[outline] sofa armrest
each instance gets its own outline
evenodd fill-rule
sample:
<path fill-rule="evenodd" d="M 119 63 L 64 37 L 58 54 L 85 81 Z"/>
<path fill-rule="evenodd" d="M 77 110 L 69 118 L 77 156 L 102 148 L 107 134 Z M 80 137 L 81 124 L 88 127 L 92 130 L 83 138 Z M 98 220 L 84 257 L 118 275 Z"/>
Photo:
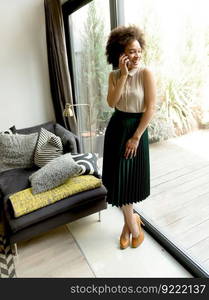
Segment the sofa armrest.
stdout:
<path fill-rule="evenodd" d="M 77 153 L 81 153 L 80 141 L 79 140 L 78 136 L 77 136 L 68 130 L 64 128 L 64 127 L 57 123 L 55 125 L 55 134 L 61 138 L 63 146 L 64 152 L 65 153 L 70 152 Z"/>

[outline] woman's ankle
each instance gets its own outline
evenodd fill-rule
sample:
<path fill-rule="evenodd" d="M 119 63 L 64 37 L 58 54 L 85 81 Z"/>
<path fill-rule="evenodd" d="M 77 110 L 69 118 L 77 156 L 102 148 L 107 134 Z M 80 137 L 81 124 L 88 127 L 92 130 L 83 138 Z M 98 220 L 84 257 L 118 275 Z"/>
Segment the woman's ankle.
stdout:
<path fill-rule="evenodd" d="M 121 236 L 123 236 L 127 238 L 130 236 L 130 232 L 131 233 L 127 224 L 124 224 L 121 234 Z"/>
<path fill-rule="evenodd" d="M 133 236 L 134 238 L 139 236 L 139 228 L 137 223 L 133 223 L 135 224 L 131 227 L 132 238 Z"/>

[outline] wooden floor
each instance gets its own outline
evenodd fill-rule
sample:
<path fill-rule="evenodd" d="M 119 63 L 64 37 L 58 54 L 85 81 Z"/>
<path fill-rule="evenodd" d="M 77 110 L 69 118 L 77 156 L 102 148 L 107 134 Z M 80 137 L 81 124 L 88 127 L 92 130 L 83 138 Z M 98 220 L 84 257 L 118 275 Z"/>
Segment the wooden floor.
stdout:
<path fill-rule="evenodd" d="M 15 264 L 17 277 L 22 278 L 65 278 L 90 277 L 95 277 L 95 276 L 82 252 L 66 226 L 61 226 L 45 234 L 40 235 L 40 236 L 24 242 L 18 243 L 18 254 L 15 258 Z"/>
<path fill-rule="evenodd" d="M 152 144 L 150 145 L 151 175 L 151 194 L 149 198 L 138 205 L 139 210 L 154 224 L 174 242 L 183 249 L 209 272 L 209 146 L 209 130 L 199 130 L 184 136 L 180 137 L 164 142 Z"/>

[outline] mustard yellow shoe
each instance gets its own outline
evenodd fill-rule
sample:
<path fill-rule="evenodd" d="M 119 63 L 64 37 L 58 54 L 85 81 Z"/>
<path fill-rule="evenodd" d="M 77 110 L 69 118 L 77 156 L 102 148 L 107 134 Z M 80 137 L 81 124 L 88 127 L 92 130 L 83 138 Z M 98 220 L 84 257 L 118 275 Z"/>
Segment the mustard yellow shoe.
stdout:
<path fill-rule="evenodd" d="M 127 239 L 127 238 L 121 236 L 120 239 L 120 249 L 126 249 L 130 244 L 130 238 Z"/>
<path fill-rule="evenodd" d="M 122 235 L 124 234 L 121 234 L 120 239 L 120 249 L 126 249 L 130 244 L 130 231 L 128 228 L 129 233 L 129 237 L 127 238 Z M 124 225 L 124 229 L 125 227 L 127 225 Z"/>
<path fill-rule="evenodd" d="M 139 236 L 137 237 L 132 237 L 132 248 L 136 248 L 143 242 L 144 238 L 144 231 L 142 229 L 141 224 L 143 224 L 144 226 L 144 224 L 141 220 L 140 216 L 137 214 L 133 214 L 136 216 L 136 220 L 139 227 Z"/>

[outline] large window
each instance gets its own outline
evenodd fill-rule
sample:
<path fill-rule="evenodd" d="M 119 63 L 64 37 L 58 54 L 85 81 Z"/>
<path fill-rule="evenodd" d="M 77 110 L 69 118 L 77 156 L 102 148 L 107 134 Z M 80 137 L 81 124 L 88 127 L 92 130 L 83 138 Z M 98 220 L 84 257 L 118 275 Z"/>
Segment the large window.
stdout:
<path fill-rule="evenodd" d="M 164 0 L 124 0 L 125 24 L 136 24 L 144 30 L 147 43 L 147 48 L 144 54 L 143 64 L 153 70 L 157 83 L 158 100 L 156 113 L 149 127 L 151 166 L 151 195 L 148 200 L 137 205 L 137 210 L 171 241 L 193 259 L 198 264 L 209 273 L 209 219 L 208 215 L 209 201 L 209 152 L 205 150 L 208 146 L 209 132 L 209 115 L 209 21 L 207 13 L 209 8 L 208 1 L 198 0 L 191 1 L 183 0 L 168 1 Z"/>
<path fill-rule="evenodd" d="M 79 130 L 82 139 L 83 145 L 85 151 L 93 151 L 99 154 L 100 158 L 102 156 L 103 148 L 103 141 L 106 125 L 111 113 L 111 111 L 106 102 L 106 98 L 108 78 L 108 74 L 110 70 L 110 66 L 107 65 L 105 54 L 105 46 L 108 35 L 110 31 L 109 2 L 108 0 L 94 0 L 77 11 L 72 14 L 69 18 L 70 29 L 72 41 L 73 66 L 74 80 L 76 84 L 75 88 L 76 100 L 77 104 L 83 104 L 76 107 L 77 111 Z"/>
<path fill-rule="evenodd" d="M 173 1 L 161 0 L 111 0 L 111 24 L 136 24 L 144 30 L 147 44 L 146 50 L 143 55 L 143 64 L 153 71 L 157 84 L 157 110 L 149 128 L 149 132 L 151 167 L 151 195 L 147 200 L 135 205 L 135 209 L 139 212 L 150 227 L 150 232 L 157 232 L 158 236 L 162 235 L 168 241 L 182 251 L 197 266 L 205 273 L 209 274 L 209 220 L 208 216 L 209 200 L 209 155 L 207 142 L 209 136 L 209 19 L 207 15 L 209 7 L 208 0 L 177 0 Z M 111 67 L 106 64 L 105 46 L 110 29 L 110 13 L 109 0 L 94 0 L 72 14 L 68 18 L 68 28 L 70 32 L 70 49 L 72 60 L 74 85 L 76 105 L 83 104 L 76 107 L 79 126 L 79 131 L 82 139 L 84 150 L 97 152 L 102 160 L 104 132 L 112 111 L 107 105 L 106 101 L 108 77 Z"/>

